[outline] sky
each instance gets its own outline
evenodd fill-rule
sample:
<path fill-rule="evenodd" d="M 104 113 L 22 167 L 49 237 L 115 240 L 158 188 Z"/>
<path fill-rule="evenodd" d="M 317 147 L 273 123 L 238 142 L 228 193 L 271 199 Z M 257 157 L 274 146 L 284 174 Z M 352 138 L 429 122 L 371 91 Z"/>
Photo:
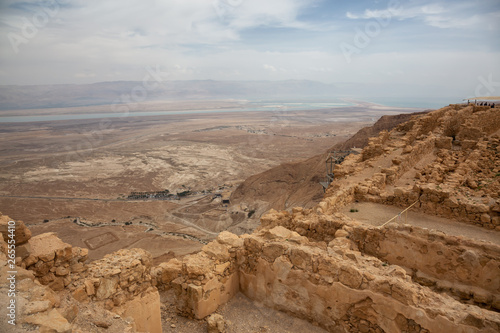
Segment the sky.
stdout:
<path fill-rule="evenodd" d="M 409 94 L 413 92 L 439 94 L 449 96 L 500 95 L 500 0 L 390 1 L 276 0 L 78 0 L 22 1 L 0 0 L 0 84 L 5 85 L 92 83 L 106 81 L 141 81 L 147 72 L 146 68 L 160 68 L 164 80 L 312 80 L 342 86 L 374 86 Z"/>

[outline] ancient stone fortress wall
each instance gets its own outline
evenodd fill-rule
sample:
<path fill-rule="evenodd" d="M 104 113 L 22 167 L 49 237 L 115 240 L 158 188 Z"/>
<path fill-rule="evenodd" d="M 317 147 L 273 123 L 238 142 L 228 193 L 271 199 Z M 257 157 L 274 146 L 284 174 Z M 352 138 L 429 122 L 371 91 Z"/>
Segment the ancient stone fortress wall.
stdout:
<path fill-rule="evenodd" d="M 294 224 L 291 214 L 273 212 L 264 218 L 264 224 L 259 232 L 239 237 L 227 232 L 221 233 L 216 241 L 209 244 L 198 254 L 189 256 L 181 261 L 174 259 L 159 266 L 156 273 L 159 289 L 175 289 L 179 310 L 186 315 L 201 318 L 211 313 L 239 290 L 251 299 L 260 301 L 266 305 L 315 322 L 330 331 L 361 332 L 371 330 L 375 332 L 494 332 L 500 328 L 500 314 L 459 302 L 445 295 L 440 295 L 428 288 L 415 282 L 405 269 L 391 264 L 357 250 L 357 242 L 348 238 L 354 232 L 341 224 L 330 219 L 328 228 L 334 235 L 318 232 L 323 223 L 297 223 L 296 228 L 314 237 L 306 237 L 279 224 Z M 494 279 L 498 285 L 498 275 Z"/>
<path fill-rule="evenodd" d="M 201 252 L 187 257 L 181 261 L 173 259 L 168 262 L 160 264 L 153 272 L 160 290 L 174 288 L 177 299 L 177 307 L 182 314 L 200 319 L 214 312 L 218 306 L 227 302 L 239 291 L 238 259 L 238 251 L 242 252 L 243 240 L 237 236 L 228 232 L 221 232 L 216 241 L 212 242 L 203 247 Z"/>
<path fill-rule="evenodd" d="M 465 107 L 459 105 L 444 108 L 416 118 L 400 126 L 389 133 L 383 132 L 363 149 L 361 156 L 351 155 L 335 171 L 337 178 L 327 191 L 325 198 L 317 207 L 324 213 L 332 213 L 350 200 L 367 201 L 406 207 L 419 200 L 417 208 L 435 215 L 475 224 L 491 229 L 500 228 L 500 108 L 494 108 L 469 106 Z M 399 178 L 412 171 L 413 183 L 398 184 Z M 348 180 L 364 173 L 367 178 L 353 182 Z M 430 160 L 429 164 L 418 167 L 418 162 L 426 158 Z M 391 165 L 384 164 L 389 155 Z M 378 170 L 372 166 L 377 164 L 383 165 Z M 371 173 L 365 172 L 372 169 Z"/>
<path fill-rule="evenodd" d="M 494 244 L 475 241 L 461 237 L 449 236 L 441 232 L 391 223 L 382 228 L 364 225 L 347 219 L 340 214 L 329 216 L 315 216 L 309 210 L 295 209 L 293 214 L 285 212 L 271 212 L 262 218 L 262 227 L 267 228 L 278 226 L 283 226 L 317 242 L 333 243 L 337 246 L 357 250 L 366 255 L 375 257 L 386 263 L 403 267 L 415 282 L 441 292 L 446 292 L 462 302 L 471 303 L 496 311 L 500 311 L 500 247 Z"/>
<path fill-rule="evenodd" d="M 86 264 L 88 250 L 75 247 L 63 242 L 54 233 L 46 233 L 31 238 L 31 233 L 21 221 L 15 222 L 16 238 L 16 262 L 15 275 L 17 291 L 16 296 L 16 326 L 0 326 L 1 332 L 25 332 L 21 325 L 35 325 L 40 327 L 40 331 L 49 332 L 69 332 L 82 333 L 98 327 L 105 328 L 113 326 L 112 332 L 161 332 L 160 302 L 158 290 L 153 286 L 157 283 L 150 276 L 152 261 L 151 254 L 141 249 L 121 250 L 106 256 L 101 260 Z M 8 294 L 3 284 L 12 269 L 7 260 L 7 229 L 10 219 L 4 215 L 0 215 L 0 284 L 0 304 L 7 304 L 10 300 L 6 298 Z M 0 325 L 10 325 L 1 320 Z M 79 312 L 82 307 L 87 310 Z"/>
<path fill-rule="evenodd" d="M 311 210 L 295 209 L 294 214 L 273 212 L 264 217 L 261 229 L 251 235 L 237 236 L 228 232 L 222 232 L 217 239 L 204 247 L 201 252 L 186 257 L 181 261 L 173 259 L 152 269 L 150 254 L 140 249 L 121 250 L 85 266 L 84 270 L 63 290 L 56 293 L 36 279 L 33 270 L 18 268 L 25 276 L 19 284 L 24 288 L 43 289 L 26 301 L 23 310 L 23 322 L 51 328 L 58 322 L 57 332 L 70 332 L 81 321 L 73 306 L 61 306 L 61 298 L 69 296 L 83 304 L 92 304 L 110 310 L 120 318 L 124 331 L 161 332 L 158 292 L 155 285 L 161 290 L 174 289 L 178 310 L 185 315 L 202 318 L 210 314 L 240 291 L 253 300 L 257 300 L 269 306 L 317 323 L 331 332 L 345 331 L 350 332 L 370 331 L 379 332 L 497 332 L 500 327 L 500 313 L 461 303 L 415 282 L 407 271 L 399 266 L 390 264 L 391 256 L 381 260 L 375 257 L 388 250 L 386 242 L 395 244 L 392 250 L 396 253 L 406 245 L 409 251 L 418 251 L 408 238 L 401 242 L 406 231 L 395 228 L 395 235 L 386 230 L 367 230 L 355 223 L 343 221 L 334 216 L 318 216 Z M 492 271 L 490 289 L 484 288 L 475 298 L 479 297 L 498 285 L 499 273 Z M 483 260 L 475 244 L 464 244 L 478 252 L 477 260 L 481 266 Z M 450 241 L 442 235 L 429 235 L 439 241 Z M 370 238 L 378 237 L 371 249 L 366 247 Z M 487 261 L 485 272 L 495 268 Z M 303 232 L 307 237 L 280 225 Z M 427 245 L 431 254 L 435 245 Z M 475 263 L 469 260 L 464 269 Z M 448 251 L 459 252 L 456 248 Z M 498 295 L 498 287 L 493 292 Z"/>
<path fill-rule="evenodd" d="M 118 250 L 117 251 L 87 265 L 86 272 L 76 282 L 68 287 L 75 299 L 81 302 L 90 302 L 100 304 L 106 309 L 123 317 L 132 317 L 135 321 L 137 330 L 141 332 L 161 332 L 160 297 L 150 273 L 152 266 L 152 257 L 150 253 L 142 249 Z"/>
<path fill-rule="evenodd" d="M 260 301 L 269 306 L 318 323 L 331 332 L 345 331 L 350 332 L 400 332 L 404 331 L 423 332 L 454 332 L 493 331 L 499 329 L 499 313 L 490 313 L 475 307 L 458 303 L 434 293 L 430 290 L 412 282 L 404 270 L 396 266 L 385 266 L 382 261 L 336 245 L 317 244 L 311 243 L 304 237 L 281 227 L 276 227 L 251 236 L 244 240 L 247 260 L 240 265 L 240 287 L 242 292 L 249 297 Z"/>

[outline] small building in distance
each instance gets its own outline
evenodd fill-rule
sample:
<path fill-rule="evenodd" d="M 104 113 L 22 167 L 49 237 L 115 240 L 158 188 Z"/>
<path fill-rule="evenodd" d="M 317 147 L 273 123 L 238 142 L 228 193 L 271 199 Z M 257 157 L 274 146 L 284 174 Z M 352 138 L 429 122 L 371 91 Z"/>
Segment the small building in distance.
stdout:
<path fill-rule="evenodd" d="M 498 107 L 500 104 L 500 96 L 486 96 L 482 97 L 473 97 L 465 99 L 464 100 L 465 102 L 466 100 L 468 104 L 473 104 L 479 106 L 483 106 Z"/>
<path fill-rule="evenodd" d="M 222 204 L 230 204 L 230 199 L 232 192 L 226 192 L 222 193 Z"/>

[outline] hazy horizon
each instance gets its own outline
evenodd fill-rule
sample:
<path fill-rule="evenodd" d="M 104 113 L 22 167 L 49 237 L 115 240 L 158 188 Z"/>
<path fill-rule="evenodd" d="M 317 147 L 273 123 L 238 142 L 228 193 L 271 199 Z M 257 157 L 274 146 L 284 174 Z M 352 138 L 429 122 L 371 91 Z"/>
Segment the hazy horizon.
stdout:
<path fill-rule="evenodd" d="M 22 1 L 6 0 L 0 4 L 0 85 L 89 84 L 99 82 L 140 81 L 153 70 L 161 74 L 163 80 L 270 81 L 293 80 L 308 80 L 330 84 L 366 85 L 385 90 L 387 96 L 443 96 L 453 98 L 479 95 L 500 95 L 500 0 L 486 0 L 481 2 L 416 0 L 412 1 L 358 1 L 354 3 L 322 0 L 279 0 L 268 2 L 263 0 L 165 1 L 142 2 L 130 0 L 118 2 L 107 1 L 99 2 L 78 0 Z"/>

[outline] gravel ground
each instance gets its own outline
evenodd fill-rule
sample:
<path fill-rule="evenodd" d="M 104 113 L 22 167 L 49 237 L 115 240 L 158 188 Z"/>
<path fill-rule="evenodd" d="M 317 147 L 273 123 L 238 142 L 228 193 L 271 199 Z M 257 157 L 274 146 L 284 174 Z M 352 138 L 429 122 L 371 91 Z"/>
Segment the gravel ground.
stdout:
<path fill-rule="evenodd" d="M 257 302 L 252 301 L 239 292 L 233 299 L 219 309 L 217 313 L 223 316 L 226 323 L 226 333 L 293 333 L 297 332 L 320 333 L 326 333 L 327 331 L 310 323 L 305 320 L 293 317 L 285 313 L 268 308 Z M 192 333 L 207 333 L 207 324 L 205 320 L 196 320 L 183 317 L 177 315 L 173 301 L 172 292 L 161 292 L 163 332 Z"/>

